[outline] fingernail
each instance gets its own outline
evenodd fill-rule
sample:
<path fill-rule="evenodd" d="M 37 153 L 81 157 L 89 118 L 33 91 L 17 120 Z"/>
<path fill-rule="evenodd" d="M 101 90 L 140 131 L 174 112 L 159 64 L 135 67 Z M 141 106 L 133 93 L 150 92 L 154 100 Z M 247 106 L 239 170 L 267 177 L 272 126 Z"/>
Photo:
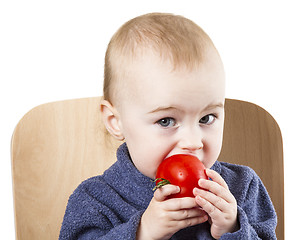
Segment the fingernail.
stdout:
<path fill-rule="evenodd" d="M 208 219 L 208 215 L 206 213 L 203 217 L 203 221 L 206 222 Z"/>

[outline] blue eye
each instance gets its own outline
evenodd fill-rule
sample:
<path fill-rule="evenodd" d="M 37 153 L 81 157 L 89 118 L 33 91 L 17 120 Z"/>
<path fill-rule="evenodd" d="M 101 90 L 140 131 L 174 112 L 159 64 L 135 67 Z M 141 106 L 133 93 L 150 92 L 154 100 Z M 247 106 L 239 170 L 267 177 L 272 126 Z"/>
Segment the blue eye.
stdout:
<path fill-rule="evenodd" d="M 176 123 L 175 119 L 168 117 L 167 118 L 163 118 L 156 122 L 156 123 L 165 128 L 172 127 L 176 125 Z"/>
<path fill-rule="evenodd" d="M 212 114 L 209 114 L 205 116 L 200 119 L 199 123 L 203 124 L 208 125 L 212 124 L 215 120 L 216 118 L 216 116 Z"/>

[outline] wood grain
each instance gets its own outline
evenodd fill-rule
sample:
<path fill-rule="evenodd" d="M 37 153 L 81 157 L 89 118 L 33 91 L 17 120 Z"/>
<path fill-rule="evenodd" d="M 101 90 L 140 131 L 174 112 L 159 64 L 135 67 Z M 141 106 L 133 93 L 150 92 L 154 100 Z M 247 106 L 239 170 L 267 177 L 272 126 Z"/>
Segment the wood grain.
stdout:
<path fill-rule="evenodd" d="M 223 148 L 219 160 L 249 166 L 259 175 L 267 189 L 275 207 L 278 217 L 278 225 L 276 230 L 277 238 L 283 240 L 284 238 L 284 181 L 283 158 L 283 148 L 281 132 L 278 125 L 272 116 L 266 111 L 260 107 L 254 104 L 242 101 L 227 99 L 225 105 L 225 121 L 223 143 Z"/>

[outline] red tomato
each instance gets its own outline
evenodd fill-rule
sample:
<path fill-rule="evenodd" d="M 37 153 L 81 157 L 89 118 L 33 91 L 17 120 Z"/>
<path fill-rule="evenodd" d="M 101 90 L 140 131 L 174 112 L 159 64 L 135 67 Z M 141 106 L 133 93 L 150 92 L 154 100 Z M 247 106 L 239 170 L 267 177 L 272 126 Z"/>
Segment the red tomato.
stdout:
<path fill-rule="evenodd" d="M 183 154 L 177 154 L 179 155 L 174 155 L 164 160 L 159 166 L 157 170 L 156 177 L 156 182 L 157 186 L 154 188 L 158 188 L 169 183 L 180 187 L 181 191 L 177 194 L 171 196 L 177 198 L 186 197 L 194 197 L 193 190 L 195 187 L 200 188 L 198 184 L 199 179 L 208 179 L 208 178 L 205 172 L 205 167 L 201 161 L 197 157 L 189 155 Z"/>

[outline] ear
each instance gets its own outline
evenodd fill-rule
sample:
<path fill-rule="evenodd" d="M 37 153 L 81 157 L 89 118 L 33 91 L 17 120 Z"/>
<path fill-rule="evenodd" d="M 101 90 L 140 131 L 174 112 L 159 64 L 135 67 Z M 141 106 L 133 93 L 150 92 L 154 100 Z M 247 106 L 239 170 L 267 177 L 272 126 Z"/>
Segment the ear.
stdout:
<path fill-rule="evenodd" d="M 102 116 L 103 121 L 106 128 L 110 134 L 118 140 L 124 140 L 124 135 L 123 137 L 120 121 L 119 114 L 115 107 L 108 101 L 104 100 L 102 100 L 100 104 L 100 109 Z"/>

